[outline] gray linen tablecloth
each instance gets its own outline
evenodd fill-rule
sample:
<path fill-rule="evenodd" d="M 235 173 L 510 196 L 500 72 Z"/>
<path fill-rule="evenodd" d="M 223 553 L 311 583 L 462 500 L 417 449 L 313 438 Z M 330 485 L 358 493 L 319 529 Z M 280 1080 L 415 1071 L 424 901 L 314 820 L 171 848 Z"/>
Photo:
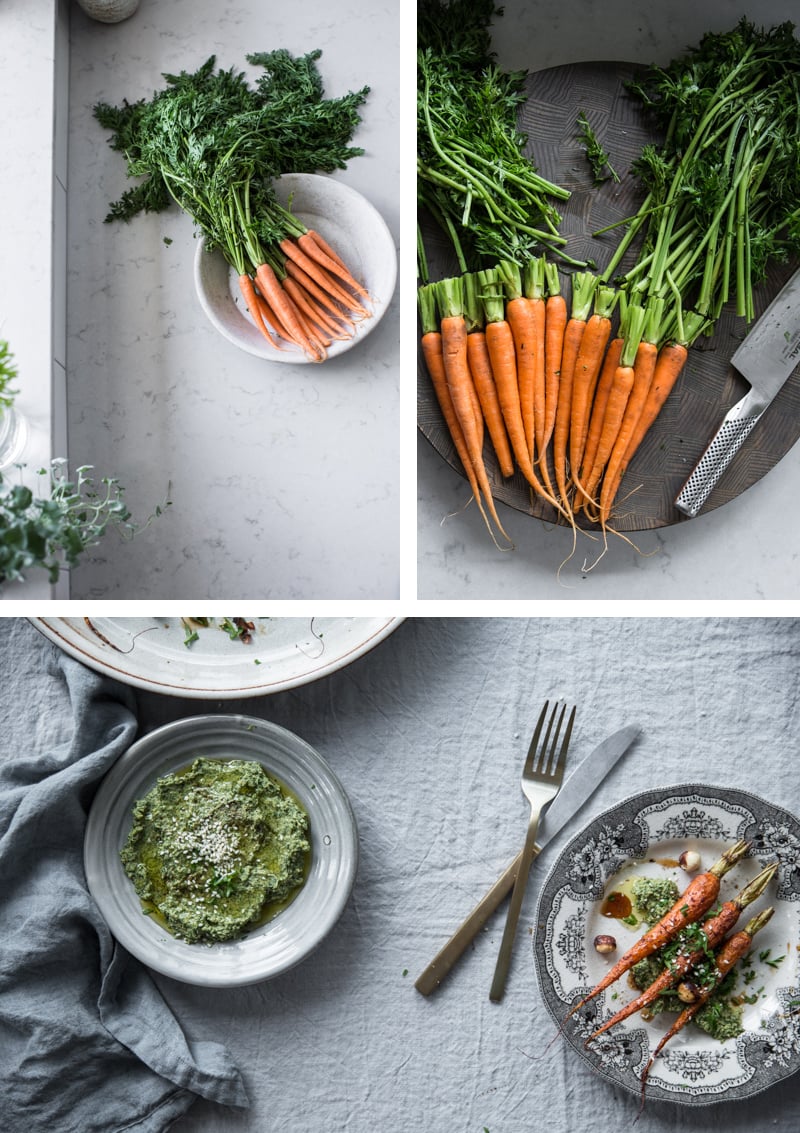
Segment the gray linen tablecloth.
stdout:
<path fill-rule="evenodd" d="M 328 759 L 349 793 L 359 824 L 361 856 L 354 893 L 342 917 L 320 950 L 277 980 L 231 991 L 210 990 L 153 977 L 193 1051 L 220 1042 L 241 1072 L 250 1108 L 199 1098 L 171 1127 L 177 1133 L 230 1133 L 277 1130 L 283 1133 L 422 1133 L 510 1133 L 627 1128 L 637 1115 L 638 1100 L 595 1076 L 559 1041 L 538 993 L 530 936 L 538 886 L 565 843 L 585 821 L 640 789 L 694 781 L 745 788 L 800 813 L 797 758 L 800 628 L 795 619 L 411 619 L 378 648 L 335 675 L 296 690 L 256 700 L 201 703 L 146 694 L 135 695 L 140 732 L 196 711 L 249 711 L 297 731 Z M 435 996 L 424 998 L 413 987 L 414 979 L 519 849 L 527 817 L 518 777 L 534 720 L 546 697 L 562 697 L 579 705 L 572 750 L 576 758 L 622 724 L 639 721 L 643 735 L 566 830 L 548 846 L 532 873 L 505 1000 L 497 1006 L 487 998 L 504 919 L 496 914 Z M 0 620 L 0 686 L 3 690 L 1 752 L 11 764 L 26 754 L 23 792 L 35 792 L 38 764 L 71 734 L 71 711 L 53 649 L 27 622 Z M 800 1082 L 799 1076 L 748 1101 L 694 1109 L 669 1103 L 650 1103 L 636 1127 L 646 1132 L 723 1128 L 729 1133 L 796 1130 Z M 116 1087 L 95 1085 L 91 1102 L 96 1114 L 111 1113 Z M 67 1104 L 76 1104 L 67 1081 L 51 1083 L 65 1097 L 62 1129 L 71 1129 Z M 38 990 L 31 979 L 30 1014 L 36 1016 Z M 88 803 L 93 779 L 87 778 L 79 797 Z M 7 895 L 0 892 L 0 915 L 6 924 Z M 94 951 L 84 961 L 94 973 L 99 959 Z M 0 1091 L 18 1089 L 6 1077 Z"/>

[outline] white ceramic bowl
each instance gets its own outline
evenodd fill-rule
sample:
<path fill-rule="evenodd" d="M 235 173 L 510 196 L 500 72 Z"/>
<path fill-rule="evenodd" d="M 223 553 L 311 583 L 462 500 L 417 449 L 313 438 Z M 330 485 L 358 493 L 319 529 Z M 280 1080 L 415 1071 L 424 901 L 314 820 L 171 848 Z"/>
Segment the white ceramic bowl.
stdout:
<path fill-rule="evenodd" d="M 290 969 L 313 951 L 335 925 L 349 898 L 357 870 L 358 843 L 355 819 L 342 785 L 322 757 L 300 737 L 274 723 L 243 715 L 204 715 L 182 719 L 155 730 L 134 743 L 113 766 L 100 785 L 89 813 L 84 844 L 84 860 L 88 887 L 113 935 L 131 954 L 156 971 L 183 982 L 210 987 L 238 986 L 266 980 Z M 213 758 L 257 759 L 269 773 L 294 792 L 308 813 L 311 839 L 311 863 L 308 878 L 296 898 L 269 922 L 238 940 L 212 945 L 187 943 L 171 935 L 153 919 L 143 914 L 141 903 L 120 862 L 120 852 L 131 826 L 133 805 L 161 778 L 201 756 Z"/>
<path fill-rule="evenodd" d="M 291 210 L 306 226 L 315 230 L 342 256 L 355 278 L 365 287 L 372 299 L 372 315 L 357 322 L 354 337 L 332 343 L 327 350 L 328 357 L 335 357 L 352 348 L 372 331 L 385 313 L 394 292 L 397 274 L 397 256 L 393 238 L 384 220 L 374 207 L 359 193 L 331 177 L 309 174 L 286 174 L 275 182 L 276 195 L 280 203 L 288 207 L 291 199 Z M 311 361 L 298 346 L 284 343 L 281 350 L 272 349 L 250 316 L 240 292 L 237 275 L 219 251 L 207 251 L 204 238 L 200 237 L 196 249 L 194 271 L 196 289 L 203 309 L 215 328 L 232 343 L 249 353 L 279 363 L 299 364 Z"/>

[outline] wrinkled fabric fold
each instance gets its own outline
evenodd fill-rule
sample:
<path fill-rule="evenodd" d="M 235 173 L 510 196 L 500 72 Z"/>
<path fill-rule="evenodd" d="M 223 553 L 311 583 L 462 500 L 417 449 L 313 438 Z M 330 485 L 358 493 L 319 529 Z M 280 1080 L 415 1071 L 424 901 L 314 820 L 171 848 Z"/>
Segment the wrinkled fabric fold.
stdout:
<path fill-rule="evenodd" d="M 132 692 L 59 653 L 38 712 L 65 715 L 72 727 L 53 727 L 54 743 L 40 751 L 35 741 L 0 765 L 0 1072 L 2 1076 L 2 1128 L 7 1132 L 110 1133 L 121 1129 L 161 1133 L 199 1097 L 243 1108 L 248 1102 L 242 1079 L 225 1048 L 214 1042 L 189 1042 L 146 968 L 115 942 L 87 890 L 83 866 L 83 837 L 89 807 L 100 780 L 135 737 L 137 724 Z M 32 722 L 28 734 L 42 736 L 41 720 Z"/>

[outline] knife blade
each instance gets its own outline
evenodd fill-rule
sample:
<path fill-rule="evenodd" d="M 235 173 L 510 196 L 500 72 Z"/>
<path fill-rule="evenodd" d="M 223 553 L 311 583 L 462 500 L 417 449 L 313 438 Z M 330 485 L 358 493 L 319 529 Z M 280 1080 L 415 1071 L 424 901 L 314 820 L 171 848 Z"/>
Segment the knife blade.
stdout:
<path fill-rule="evenodd" d="M 573 769 L 553 801 L 545 811 L 540 822 L 535 850 L 537 856 L 546 844 L 575 816 L 641 731 L 639 725 L 628 725 L 605 739 Z M 513 887 L 522 854 L 521 850 L 497 881 L 417 979 L 414 986 L 423 995 L 430 995 L 441 983 L 465 949 Z"/>
<path fill-rule="evenodd" d="M 754 325 L 731 358 L 731 364 L 751 384 L 748 393 L 729 410 L 675 501 L 675 507 L 690 517 L 696 516 L 735 455 L 800 361 L 800 269 L 790 279 Z"/>

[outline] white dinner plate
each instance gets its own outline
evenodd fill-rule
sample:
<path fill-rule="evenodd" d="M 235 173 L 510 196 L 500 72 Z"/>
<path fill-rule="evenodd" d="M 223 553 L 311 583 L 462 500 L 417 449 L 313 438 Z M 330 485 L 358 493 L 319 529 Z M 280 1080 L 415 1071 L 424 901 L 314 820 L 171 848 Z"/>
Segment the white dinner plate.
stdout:
<path fill-rule="evenodd" d="M 195 698 L 237 698 L 263 695 L 297 687 L 333 673 L 358 658 L 387 637 L 403 618 L 252 618 L 255 628 L 250 645 L 232 639 L 216 624 L 198 630 L 197 640 L 187 647 L 185 630 L 180 617 L 126 618 L 33 618 L 31 623 L 66 652 L 97 671 L 144 690 Z"/>
<path fill-rule="evenodd" d="M 740 973 L 736 990 L 756 997 L 743 1007 L 743 1034 L 723 1042 L 711 1037 L 692 1024 L 667 1043 L 649 1073 L 646 1098 L 698 1105 L 750 1097 L 800 1069 L 800 823 L 791 813 L 745 791 L 695 784 L 646 790 L 593 819 L 562 851 L 542 888 L 537 911 L 534 956 L 545 1004 L 575 1053 L 601 1078 L 641 1096 L 640 1075 L 657 1043 L 676 1016 L 662 1012 L 646 1023 L 635 1013 L 584 1047 L 587 1037 L 635 995 L 624 976 L 563 1024 L 571 1005 L 587 993 L 642 932 L 601 914 L 603 899 L 631 873 L 673 876 L 682 891 L 690 877 L 677 867 L 668 867 L 686 847 L 699 850 L 703 869 L 711 866 L 732 843 L 744 838 L 752 842 L 751 853 L 722 878 L 719 901 L 727 900 L 771 861 L 779 860 L 779 872 L 764 894 L 740 915 L 736 928 L 743 928 L 750 916 L 771 904 L 776 913 L 754 940 L 752 967 L 757 976 L 746 986 Z M 592 943 L 601 932 L 616 936 L 618 948 L 611 957 L 599 955 Z M 774 967 L 757 958 L 766 949 L 777 962 Z"/>
<path fill-rule="evenodd" d="M 150 732 L 124 753 L 101 782 L 90 809 L 84 840 L 84 862 L 88 888 L 115 939 L 150 968 L 180 981 L 211 987 L 231 987 L 262 981 L 289 970 L 316 949 L 339 918 L 349 898 L 357 871 L 358 845 L 356 822 L 343 786 L 319 753 L 294 733 L 262 719 L 236 715 L 206 715 L 181 719 Z M 307 879 L 297 896 L 270 921 L 240 939 L 216 944 L 190 944 L 175 937 L 151 917 L 143 914 L 141 902 L 122 866 L 120 852 L 130 828 L 134 803 L 148 792 L 157 779 L 202 758 L 257 759 L 269 773 L 296 795 L 309 817 L 311 860 Z"/>

